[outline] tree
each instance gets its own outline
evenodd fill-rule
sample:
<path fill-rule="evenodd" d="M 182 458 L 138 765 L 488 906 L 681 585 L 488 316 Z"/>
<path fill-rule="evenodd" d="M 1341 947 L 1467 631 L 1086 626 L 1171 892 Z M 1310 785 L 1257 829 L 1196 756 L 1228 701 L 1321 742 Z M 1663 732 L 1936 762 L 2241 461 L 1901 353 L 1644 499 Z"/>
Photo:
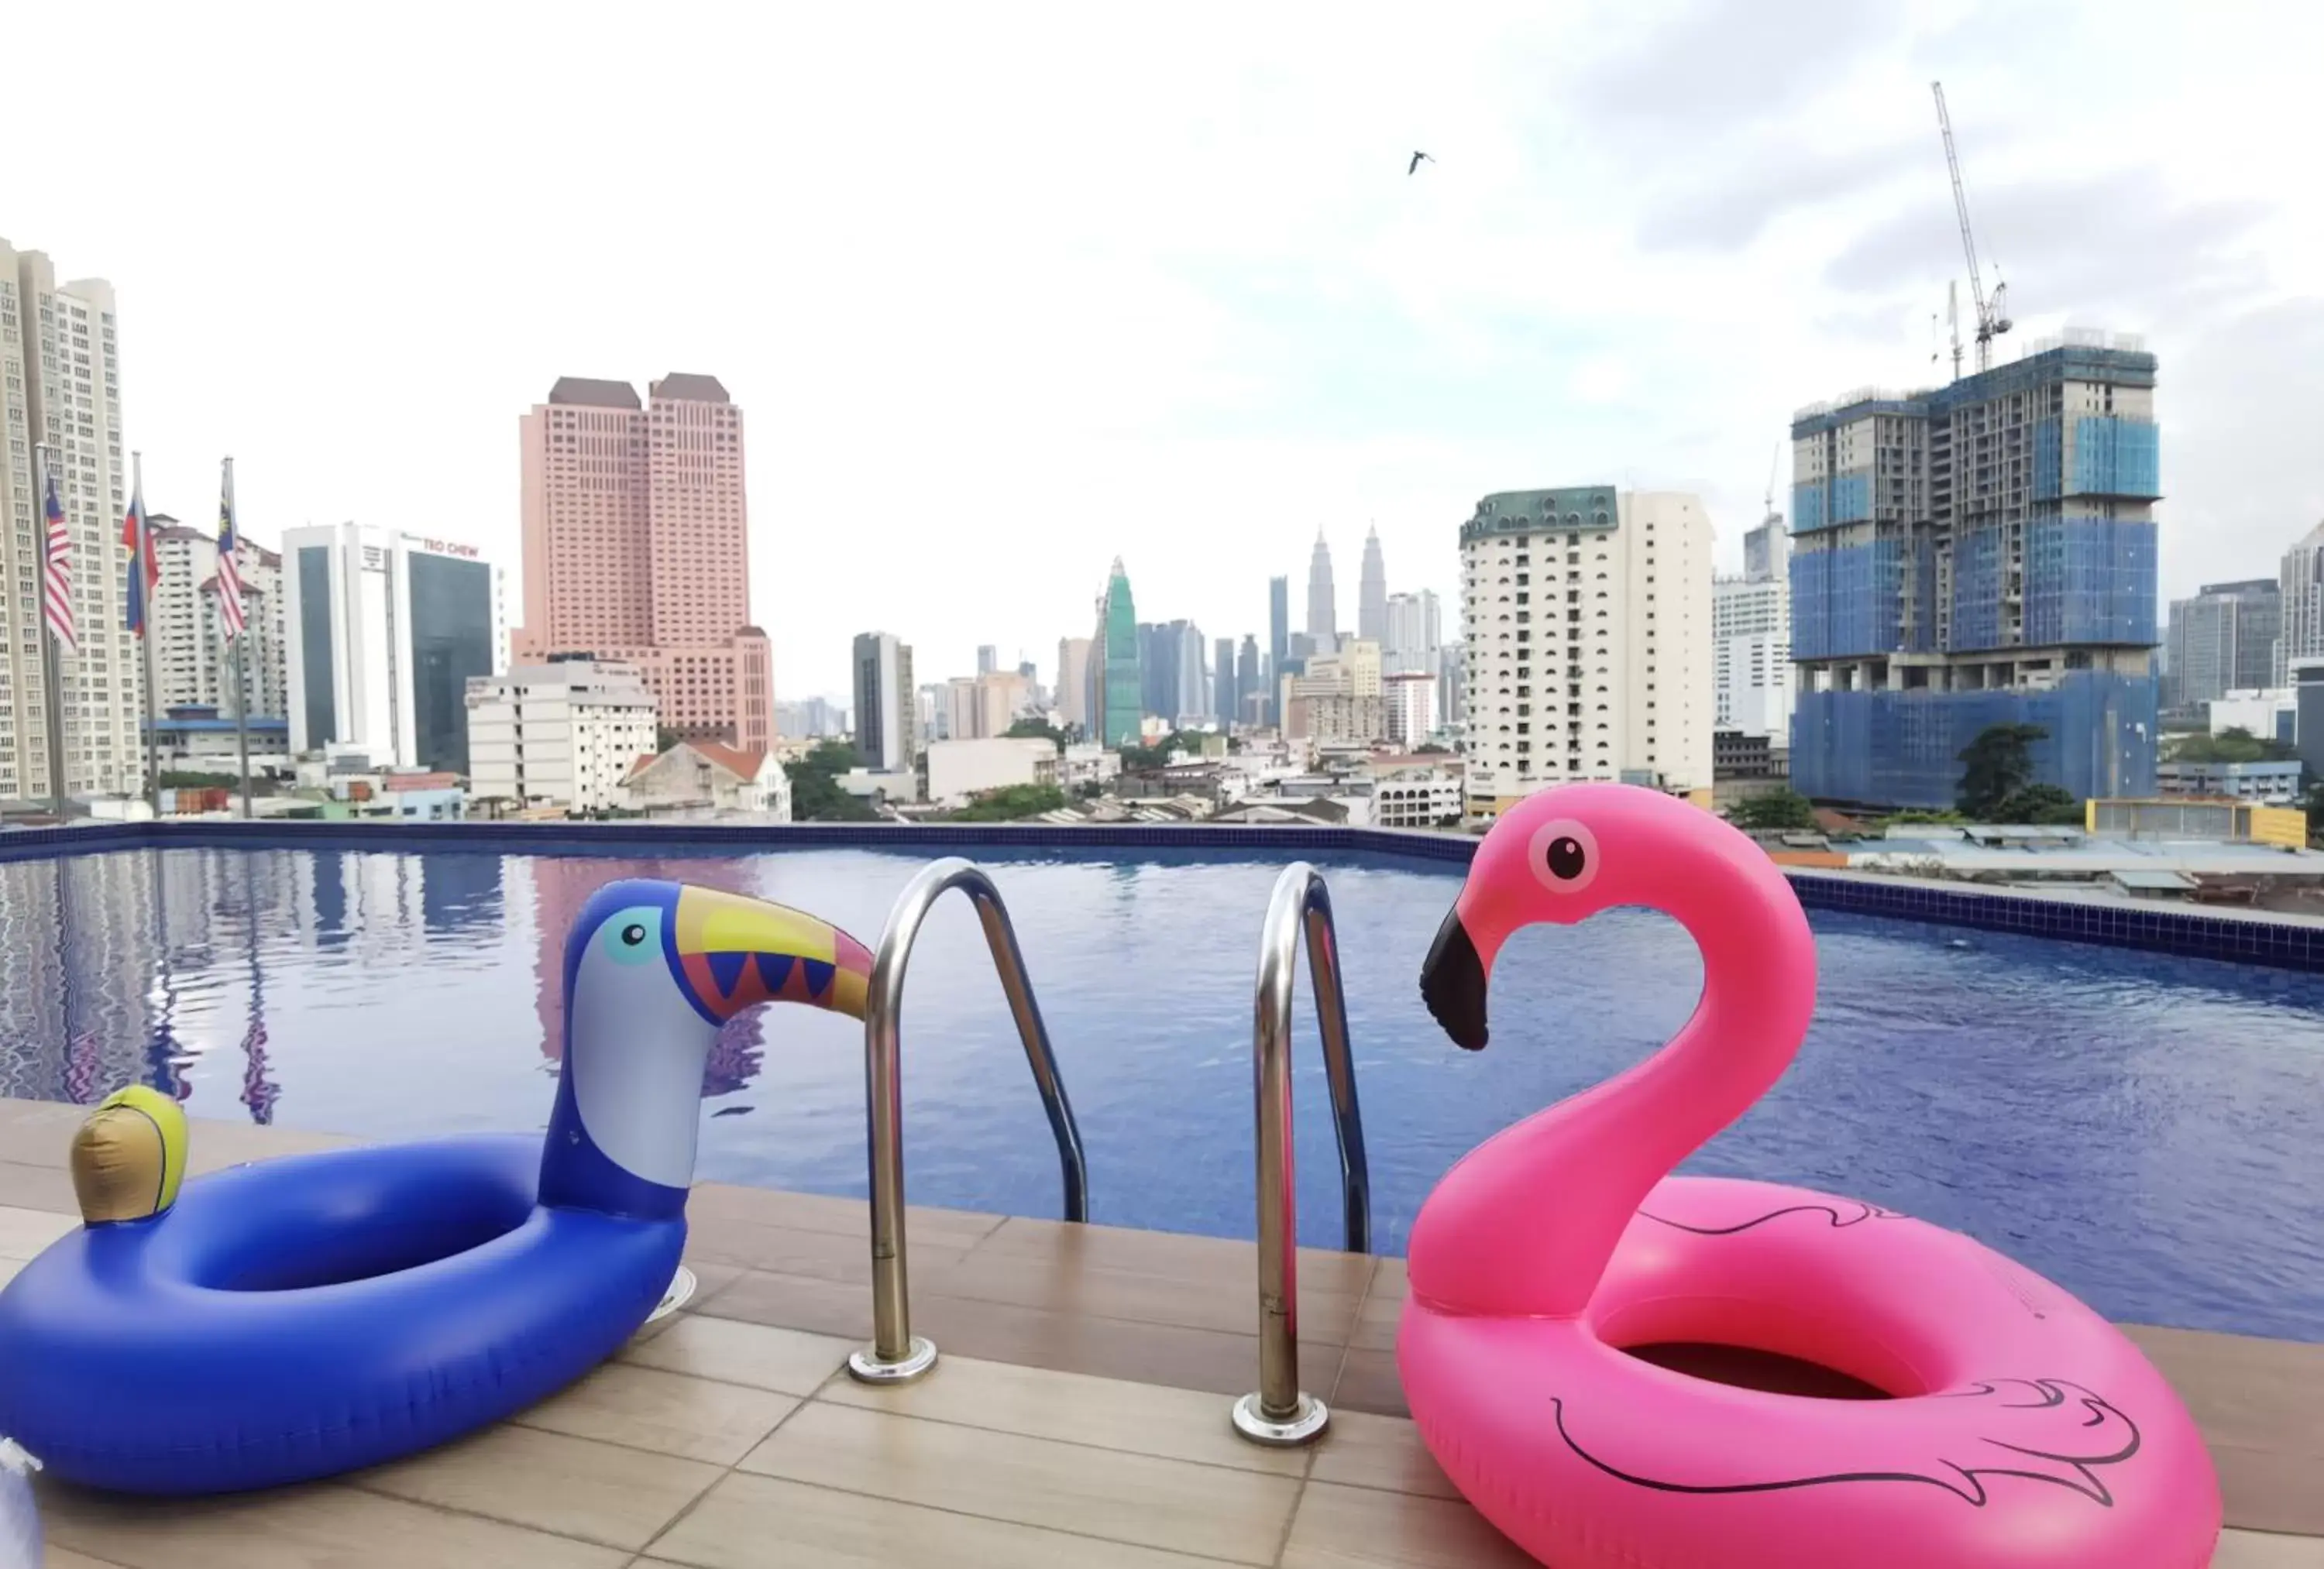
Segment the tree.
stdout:
<path fill-rule="evenodd" d="M 1433 741 L 1425 741 L 1412 748 L 1413 755 L 1434 754 L 1448 754 L 1452 748 Z"/>
<path fill-rule="evenodd" d="M 667 726 L 657 726 L 656 747 L 657 755 L 665 753 L 686 739 L 680 731 Z"/>
<path fill-rule="evenodd" d="M 1057 786 L 1044 784 L 1011 784 L 973 794 L 968 804 L 947 814 L 951 821 L 1013 821 L 1065 807 L 1067 799 Z"/>
<path fill-rule="evenodd" d="M 1988 727 L 1956 757 L 1965 766 L 1957 792 L 1957 804 L 1961 813 L 1978 821 L 1993 821 L 2006 800 L 2033 783 L 2032 743 L 2047 739 L 2045 728 L 2026 724 L 2000 724 Z"/>
<path fill-rule="evenodd" d="M 1744 798 L 1729 810 L 1728 818 L 1735 826 L 1747 830 L 1800 830 L 1815 829 L 1816 823 L 1812 805 L 1807 798 L 1789 789 Z"/>
<path fill-rule="evenodd" d="M 2202 763 L 2236 763 L 2289 760 L 2298 756 L 2294 746 L 2271 738 L 2259 738 L 2244 727 L 2231 727 L 2216 735 L 2192 734 L 2179 736 L 2167 744 L 2166 755 L 2169 760 Z"/>
<path fill-rule="evenodd" d="M 2081 825 L 2086 820 L 2085 808 L 2070 794 L 2059 786 L 2044 784 L 2032 784 L 2012 793 L 1995 810 L 1988 821 L 1999 824 Z"/>
<path fill-rule="evenodd" d="M 1037 738 L 1050 739 L 1060 754 L 1066 748 L 1069 739 L 1067 732 L 1062 729 L 1050 725 L 1044 719 L 1027 717 L 1015 720 L 1003 734 L 1009 738 L 1032 739 Z"/>
<path fill-rule="evenodd" d="M 800 760 L 784 765 L 792 790 L 792 812 L 795 821 L 865 821 L 878 817 L 870 802 L 844 789 L 837 783 L 838 776 L 858 765 L 854 745 L 842 738 L 821 740 Z"/>

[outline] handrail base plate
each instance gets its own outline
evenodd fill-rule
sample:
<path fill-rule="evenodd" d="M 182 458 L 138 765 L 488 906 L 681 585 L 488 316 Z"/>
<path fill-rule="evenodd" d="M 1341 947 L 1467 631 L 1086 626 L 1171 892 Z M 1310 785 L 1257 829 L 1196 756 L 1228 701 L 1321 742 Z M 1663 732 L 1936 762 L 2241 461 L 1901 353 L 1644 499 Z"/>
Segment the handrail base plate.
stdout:
<path fill-rule="evenodd" d="M 1325 1402 L 1302 1392 L 1295 1413 L 1286 1420 L 1276 1420 L 1262 1414 L 1262 1396 L 1257 1390 L 1235 1401 L 1231 1417 L 1236 1433 L 1250 1442 L 1270 1447 L 1293 1447 L 1310 1443 L 1323 1434 L 1331 1417 Z"/>
<path fill-rule="evenodd" d="M 880 1358 L 873 1348 L 866 1347 L 850 1354 L 845 1367 L 850 1376 L 857 1381 L 875 1385 L 897 1385 L 915 1381 L 932 1370 L 939 1358 L 936 1346 L 926 1337 L 913 1336 L 903 1358 L 890 1362 Z"/>

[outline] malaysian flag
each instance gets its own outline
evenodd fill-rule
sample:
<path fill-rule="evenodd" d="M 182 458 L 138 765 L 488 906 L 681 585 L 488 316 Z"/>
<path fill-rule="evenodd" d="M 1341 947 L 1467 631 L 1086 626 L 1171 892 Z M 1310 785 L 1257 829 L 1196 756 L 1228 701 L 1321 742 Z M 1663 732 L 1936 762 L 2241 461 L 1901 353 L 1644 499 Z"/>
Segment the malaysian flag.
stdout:
<path fill-rule="evenodd" d="M 46 625 L 63 651 L 73 651 L 77 647 L 71 597 L 70 539 L 54 475 L 52 472 L 47 477 L 45 503 L 44 589 Z"/>
<path fill-rule="evenodd" d="M 217 543 L 218 556 L 217 573 L 220 612 L 224 622 L 226 640 L 232 642 L 245 628 L 245 614 L 235 553 L 238 538 L 235 518 L 232 458 L 224 459 L 221 505 Z"/>

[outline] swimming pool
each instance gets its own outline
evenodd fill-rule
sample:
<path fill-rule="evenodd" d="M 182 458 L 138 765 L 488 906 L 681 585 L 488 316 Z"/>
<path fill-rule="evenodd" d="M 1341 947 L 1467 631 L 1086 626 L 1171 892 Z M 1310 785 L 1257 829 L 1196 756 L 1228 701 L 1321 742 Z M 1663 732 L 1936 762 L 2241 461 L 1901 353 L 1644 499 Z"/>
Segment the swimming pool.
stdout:
<path fill-rule="evenodd" d="M 1686 1169 L 1827 1186 L 1962 1228 L 2023 1259 L 2118 1318 L 2324 1341 L 2324 1144 L 2312 1132 L 2324 1093 L 2324 977 L 1817 911 L 1823 980 L 1817 1023 L 1792 1073 Z M 191 849 L 78 855 L 0 865 L 0 1089 L 85 1102 L 131 1078 L 184 1092 L 189 1112 L 381 1137 L 545 1125 L 552 1094 L 562 932 L 590 891 L 617 876 L 671 876 L 800 904 L 871 940 L 923 856 L 831 849 L 661 858 Z M 1259 926 L 1283 857 L 1121 850 L 1104 858 L 977 851 L 1007 897 L 1086 1141 L 1095 1221 L 1246 1237 L 1252 1230 L 1250 1025 Z M 1700 980 L 1693 948 L 1673 922 L 1638 911 L 1519 935 L 1495 970 L 1494 1045 L 1473 1056 L 1447 1044 L 1417 999 L 1418 963 L 1459 883 L 1452 868 L 1378 858 L 1323 858 L 1336 909 L 1371 1162 L 1377 1245 L 1398 1252 L 1418 1203 L 1452 1161 L 1502 1125 L 1646 1054 L 1684 1019 Z M 970 906 L 955 897 L 937 905 L 913 960 L 904 1019 L 907 1179 L 913 1201 L 1029 1215 L 1057 1213 L 1056 1155 Z M 847 1196 L 865 1190 L 861 1033 L 848 1019 L 779 1007 L 731 1025 L 709 1069 L 701 1176 Z M 1301 983 L 1298 1155 L 1303 1241 L 1333 1246 L 1339 1232 L 1336 1169 L 1305 983 Z"/>

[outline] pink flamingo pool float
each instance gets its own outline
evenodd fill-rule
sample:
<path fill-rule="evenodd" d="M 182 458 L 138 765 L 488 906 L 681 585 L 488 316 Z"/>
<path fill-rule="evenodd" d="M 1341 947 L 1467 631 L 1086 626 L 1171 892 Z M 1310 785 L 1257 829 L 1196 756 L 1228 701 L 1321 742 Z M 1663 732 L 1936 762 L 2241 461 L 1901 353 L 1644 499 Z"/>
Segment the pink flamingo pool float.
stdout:
<path fill-rule="evenodd" d="M 1489 830 L 1422 971 L 1428 1008 L 1459 1046 L 1485 1046 L 1487 977 L 1509 934 L 1537 921 L 1572 924 L 1610 906 L 1647 905 L 1679 920 L 1702 950 L 1704 988 L 1688 1024 L 1655 1056 L 1501 1133 L 1456 1163 L 1422 1207 L 1409 1239 L 1410 1296 L 1400 1324 L 1397 1359 L 1424 1441 L 1464 1496 L 1506 1536 L 1555 1569 L 2198 1569 L 2209 1563 L 2223 1522 L 2216 1472 L 2184 1405 L 2131 1341 L 2067 1292 L 1968 1237 L 1858 1201 L 1763 1182 L 1668 1176 L 1674 1166 L 1754 1104 L 1793 1060 L 1813 1013 L 1817 955 L 1805 917 L 1785 878 L 1748 839 L 1701 809 L 1648 789 L 1584 783 L 1531 796 Z M 1621 1347 L 1702 1342 L 1783 1354 L 1850 1375 L 1889 1399 L 1820 1399 L 1707 1382 L 1627 1353 Z"/>

